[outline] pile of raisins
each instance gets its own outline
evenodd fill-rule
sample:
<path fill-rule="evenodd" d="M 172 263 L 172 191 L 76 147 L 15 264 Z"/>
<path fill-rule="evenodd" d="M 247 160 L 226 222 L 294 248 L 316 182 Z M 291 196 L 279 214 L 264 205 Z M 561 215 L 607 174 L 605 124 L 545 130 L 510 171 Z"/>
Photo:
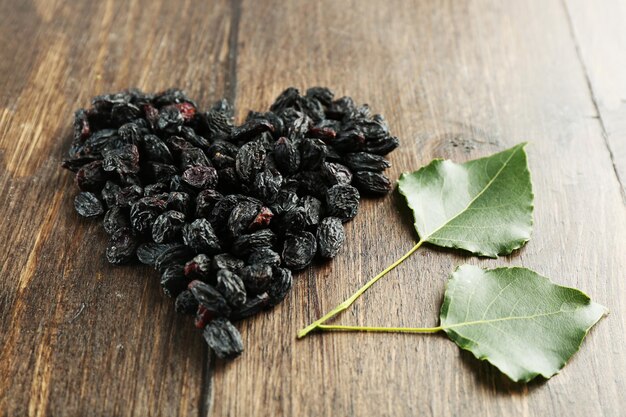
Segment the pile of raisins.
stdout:
<path fill-rule="evenodd" d="M 75 115 L 72 146 L 62 166 L 76 173 L 75 182 L 81 191 L 75 198 L 75 209 L 81 216 L 89 218 L 103 217 L 103 226 L 110 239 L 105 255 L 112 264 L 124 264 L 137 260 L 160 271 L 163 292 L 174 299 L 177 312 L 193 315 L 207 342 L 219 358 L 236 356 L 243 351 L 241 336 L 231 322 L 253 315 L 282 301 L 292 286 L 292 272 L 306 268 L 315 258 L 330 259 L 337 255 L 345 239 L 343 224 L 356 216 L 361 195 L 380 196 L 390 192 L 391 184 L 383 172 L 391 164 L 383 157 L 398 146 L 398 139 L 390 134 L 383 116 L 372 115 L 367 105 L 357 106 L 349 96 L 336 99 L 328 88 L 313 87 L 302 96 L 296 88 L 289 88 L 281 94 L 267 112 L 250 112 L 242 125 L 233 124 L 233 107 L 225 100 L 220 100 L 204 113 L 181 90 L 171 89 L 158 94 L 147 94 L 135 89 L 94 97 L 91 109 L 79 109 Z"/>

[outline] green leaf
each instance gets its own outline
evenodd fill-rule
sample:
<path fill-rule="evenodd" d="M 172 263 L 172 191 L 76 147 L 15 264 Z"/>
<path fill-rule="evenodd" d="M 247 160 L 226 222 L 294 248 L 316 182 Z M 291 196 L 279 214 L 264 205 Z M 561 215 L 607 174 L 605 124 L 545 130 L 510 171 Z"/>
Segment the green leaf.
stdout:
<path fill-rule="evenodd" d="M 399 192 L 405 196 L 414 216 L 416 230 L 421 240 L 438 246 L 463 249 L 478 255 L 493 257 L 508 254 L 524 245 L 530 238 L 532 227 L 533 195 L 525 148 L 526 143 L 522 143 L 502 152 L 483 158 L 459 164 L 446 160 L 437 159 L 415 172 L 403 174 L 399 180 Z"/>
<path fill-rule="evenodd" d="M 463 265 L 453 273 L 448 283 L 440 315 L 441 327 L 458 346 L 471 352 L 479 359 L 489 361 L 514 381 L 526 382 L 539 375 L 549 378 L 558 372 L 578 349 L 590 328 L 607 312 L 604 307 L 591 301 L 587 295 L 576 289 L 557 285 L 527 268 L 501 268 L 486 270 L 470 265 Z"/>

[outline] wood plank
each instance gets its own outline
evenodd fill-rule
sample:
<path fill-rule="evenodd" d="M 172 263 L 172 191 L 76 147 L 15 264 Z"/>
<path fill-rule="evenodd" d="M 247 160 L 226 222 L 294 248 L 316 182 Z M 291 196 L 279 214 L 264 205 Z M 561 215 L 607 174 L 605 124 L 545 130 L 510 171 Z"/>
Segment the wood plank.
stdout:
<path fill-rule="evenodd" d="M 626 66 L 626 29 L 624 25 L 626 18 L 626 3 L 618 0 L 603 0 L 595 2 L 580 0 L 566 0 L 564 3 L 578 48 L 578 52 L 584 66 L 593 97 L 597 115 L 601 121 L 606 142 L 610 150 L 614 166 L 621 183 L 624 197 L 626 202 L 626 78 L 623 71 Z"/>
<path fill-rule="evenodd" d="M 80 220 L 73 210 L 73 198 L 76 193 L 70 174 L 59 167 L 68 147 L 73 111 L 96 94 L 136 86 L 151 92 L 177 85 L 185 89 L 205 106 L 228 92 L 231 62 L 228 51 L 232 20 L 231 5 L 226 1 L 56 2 L 43 1 L 0 2 L 0 238 L 4 245 L 0 257 L 0 416 L 153 416 L 194 415 L 205 409 L 207 348 L 188 319 L 175 314 L 172 301 L 162 295 L 155 271 L 140 267 L 114 267 L 105 261 L 106 236 L 97 223 Z"/>
<path fill-rule="evenodd" d="M 402 146 L 392 157 L 394 178 L 439 156 L 462 160 L 484 155 L 527 139 L 536 195 L 535 232 L 528 246 L 513 256 L 498 260 L 480 260 L 426 248 L 379 283 L 337 321 L 346 324 L 434 326 L 447 275 L 462 261 L 483 266 L 521 265 L 535 269 L 562 284 L 579 287 L 610 308 L 612 314 L 596 328 L 565 370 L 549 382 L 524 386 L 512 384 L 486 363 L 481 363 L 441 336 L 356 334 L 323 334 L 295 341 L 296 331 L 336 305 L 372 276 L 411 247 L 415 236 L 396 195 L 363 204 L 359 217 L 347 226 L 348 242 L 336 261 L 298 275 L 294 291 L 282 306 L 241 324 L 247 351 L 233 363 L 218 363 L 214 374 L 212 416 L 333 415 L 378 416 L 451 415 L 510 416 L 525 415 L 620 416 L 626 412 L 625 384 L 626 358 L 622 353 L 625 310 L 623 274 L 626 220 L 619 188 L 596 114 L 563 6 L 559 1 L 381 2 L 343 1 L 292 2 L 244 1 L 242 5 L 237 64 L 237 101 L 240 117 L 250 108 L 266 107 L 281 90 L 290 84 L 303 88 L 318 84 L 332 86 L 339 95 L 351 95 L 387 117 L 394 132 L 402 139 Z"/>

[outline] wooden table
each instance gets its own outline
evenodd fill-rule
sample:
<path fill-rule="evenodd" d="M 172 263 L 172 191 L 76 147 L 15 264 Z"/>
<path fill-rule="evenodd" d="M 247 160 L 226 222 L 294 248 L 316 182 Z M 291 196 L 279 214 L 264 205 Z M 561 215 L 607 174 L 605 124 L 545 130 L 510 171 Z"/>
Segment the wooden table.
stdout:
<path fill-rule="evenodd" d="M 0 5 L 0 407 L 0 416 L 424 416 L 428 415 L 517 416 L 626 416 L 626 212 L 624 203 L 626 179 L 626 3 L 615 0 L 451 1 L 255 1 L 251 0 L 121 1 L 1 0 Z M 96 222 L 81 220 L 73 211 L 74 188 L 71 175 L 58 167 L 67 147 L 73 109 L 88 105 L 91 96 L 132 86 L 152 91 L 180 85 L 204 107 L 223 95 L 236 103 L 239 120 L 251 109 L 265 109 L 278 93 L 291 84 L 303 89 L 315 85 L 330 85 L 338 95 L 350 95 L 385 115 L 403 145 L 391 155 L 393 180 L 438 156 L 463 161 L 527 141 L 535 195 L 535 226 L 531 243 L 512 256 L 490 261 L 426 247 L 375 286 L 337 322 L 376 325 L 435 325 L 447 275 L 464 261 L 481 266 L 524 265 L 562 284 L 581 288 L 612 311 L 593 331 L 568 366 L 550 381 L 519 385 L 510 382 L 492 367 L 439 336 L 360 334 L 317 334 L 297 342 L 295 331 L 320 316 L 412 246 L 416 235 L 397 195 L 364 203 L 356 220 L 347 225 L 347 244 L 334 262 L 299 273 L 288 300 L 272 311 L 239 324 L 247 351 L 233 363 L 215 362 L 188 318 L 175 314 L 171 300 L 161 295 L 156 273 L 144 266 L 113 267 L 104 260 L 105 234 Z"/>

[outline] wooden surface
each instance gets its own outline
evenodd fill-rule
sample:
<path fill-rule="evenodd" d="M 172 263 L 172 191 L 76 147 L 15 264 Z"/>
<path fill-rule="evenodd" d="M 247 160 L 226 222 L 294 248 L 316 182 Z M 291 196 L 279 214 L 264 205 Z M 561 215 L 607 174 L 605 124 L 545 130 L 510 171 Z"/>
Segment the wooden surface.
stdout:
<path fill-rule="evenodd" d="M 624 193 L 626 171 L 626 3 L 615 0 L 449 1 L 172 1 L 98 1 L 0 0 L 0 355 L 0 416 L 419 416 L 462 415 L 489 416 L 626 416 L 626 216 Z M 240 119 L 249 109 L 264 109 L 283 88 L 327 85 L 385 115 L 403 146 L 391 155 L 393 179 L 439 156 L 463 161 L 527 141 L 535 195 L 535 227 L 530 244 L 510 257 L 487 261 L 425 247 L 372 289 L 336 322 L 375 325 L 435 325 L 447 275 L 463 261 L 483 266 L 524 265 L 562 284 L 581 288 L 610 309 L 611 315 L 594 328 L 566 369 L 548 382 L 517 385 L 441 336 L 358 334 L 318 334 L 296 342 L 295 331 L 327 311 L 412 246 L 415 235 L 397 195 L 364 203 L 357 218 L 347 226 L 347 243 L 335 262 L 300 273 L 288 299 L 274 310 L 241 323 L 246 352 L 231 363 L 214 362 L 188 318 L 176 316 L 171 301 L 161 295 L 156 274 L 146 267 L 113 267 L 104 260 L 105 235 L 97 224 L 77 218 L 71 205 L 76 191 L 70 175 L 58 166 L 68 144 L 72 112 L 97 94 L 133 86 L 152 91 L 179 85 L 204 106 L 223 95 L 235 101 Z"/>

